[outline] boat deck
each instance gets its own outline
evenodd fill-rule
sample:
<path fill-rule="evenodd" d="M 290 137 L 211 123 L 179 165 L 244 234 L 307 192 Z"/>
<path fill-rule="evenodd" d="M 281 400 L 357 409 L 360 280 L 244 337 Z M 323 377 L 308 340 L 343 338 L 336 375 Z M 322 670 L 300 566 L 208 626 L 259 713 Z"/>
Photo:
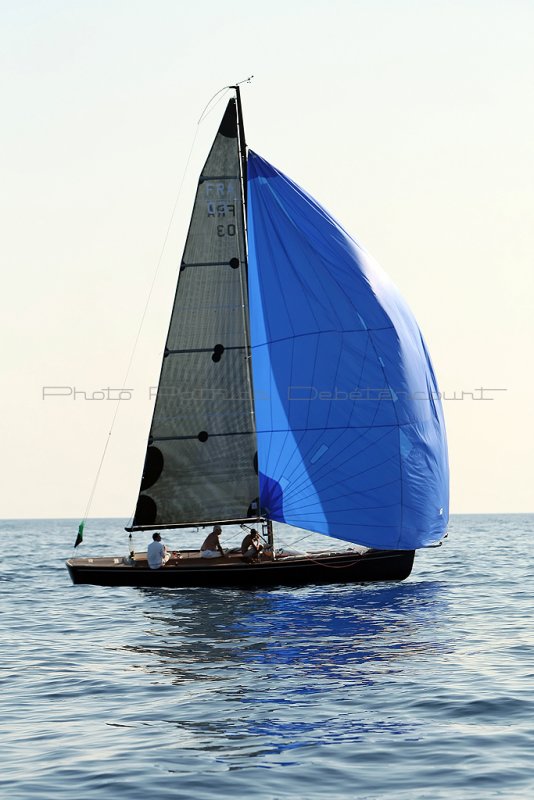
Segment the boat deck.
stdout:
<path fill-rule="evenodd" d="M 179 557 L 171 557 L 161 569 L 165 570 L 178 568 L 205 567 L 221 568 L 230 565 L 248 567 L 252 564 L 256 566 L 281 561 L 321 558 L 330 556 L 351 555 L 358 558 L 367 550 L 364 548 L 347 550 L 342 553 L 333 551 L 307 552 L 300 552 L 288 550 L 277 552 L 275 558 L 267 554 L 260 554 L 259 558 L 252 561 L 244 558 L 240 550 L 228 551 L 224 556 L 206 559 L 202 557 L 199 550 L 179 551 Z M 146 569 L 148 565 L 146 552 L 135 553 L 134 558 L 113 556 L 109 557 L 84 557 L 69 559 L 68 563 L 74 567 L 92 565 L 105 568 L 110 567 L 127 569 L 138 568 Z"/>

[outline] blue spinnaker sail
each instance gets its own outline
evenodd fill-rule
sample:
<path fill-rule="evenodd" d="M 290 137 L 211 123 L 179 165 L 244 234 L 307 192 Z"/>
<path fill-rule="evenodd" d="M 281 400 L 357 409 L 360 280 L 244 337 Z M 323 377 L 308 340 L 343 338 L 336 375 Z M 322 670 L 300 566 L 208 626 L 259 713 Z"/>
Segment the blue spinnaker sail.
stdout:
<path fill-rule="evenodd" d="M 442 538 L 448 523 L 448 466 L 445 430 L 439 392 L 430 359 L 415 319 L 394 285 L 370 255 L 308 194 L 258 155 L 248 152 L 248 221 L 250 318 L 261 506 L 271 519 L 371 547 L 409 549 L 425 546 Z"/>

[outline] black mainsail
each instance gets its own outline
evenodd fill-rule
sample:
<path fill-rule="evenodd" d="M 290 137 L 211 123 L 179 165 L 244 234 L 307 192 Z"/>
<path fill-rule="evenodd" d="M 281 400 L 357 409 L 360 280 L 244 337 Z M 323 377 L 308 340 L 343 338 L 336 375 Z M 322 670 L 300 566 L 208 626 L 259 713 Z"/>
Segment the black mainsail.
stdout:
<path fill-rule="evenodd" d="M 138 501 L 131 529 L 180 527 L 200 523 L 242 519 L 253 515 L 258 491 L 256 443 L 250 361 L 246 256 L 240 151 L 245 145 L 239 140 L 236 101 L 231 99 L 200 177 L 184 252 L 163 360 Z"/>

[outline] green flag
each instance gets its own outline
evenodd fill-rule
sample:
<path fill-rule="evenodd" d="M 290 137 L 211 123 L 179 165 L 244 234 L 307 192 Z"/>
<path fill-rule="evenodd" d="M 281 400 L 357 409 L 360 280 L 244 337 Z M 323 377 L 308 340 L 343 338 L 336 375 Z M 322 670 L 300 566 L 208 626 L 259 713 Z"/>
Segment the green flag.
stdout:
<path fill-rule="evenodd" d="M 74 546 L 75 549 L 80 543 L 84 542 L 83 541 L 83 532 L 85 523 L 83 520 L 79 525 L 77 537 Z"/>

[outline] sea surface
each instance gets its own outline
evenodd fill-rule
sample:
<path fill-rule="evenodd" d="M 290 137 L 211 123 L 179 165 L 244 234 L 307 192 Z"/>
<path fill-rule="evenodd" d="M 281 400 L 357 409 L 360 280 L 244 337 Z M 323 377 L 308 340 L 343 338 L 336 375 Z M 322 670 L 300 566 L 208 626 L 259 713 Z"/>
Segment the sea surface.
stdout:
<path fill-rule="evenodd" d="M 78 521 L 58 520 L 3 521 L 0 578 L 0 763 L 0 796 L 7 799 L 118 798 L 235 798 L 307 798 L 380 800 L 534 798 L 534 638 L 532 617 L 534 589 L 531 549 L 534 538 L 534 515 L 454 516 L 443 548 L 418 551 L 411 577 L 406 582 L 369 585 L 321 586 L 256 591 L 209 589 L 168 590 L 72 586 L 63 561 L 72 555 Z M 120 520 L 88 521 L 78 555 L 127 554 L 129 545 Z M 170 545 L 198 544 L 203 534 L 169 532 L 165 538 Z M 326 541 L 314 535 L 303 542 L 282 525 L 280 539 L 306 548 Z M 239 531 L 224 537 L 227 545 L 239 544 Z M 135 544 L 139 550 L 147 541 L 138 533 Z"/>

